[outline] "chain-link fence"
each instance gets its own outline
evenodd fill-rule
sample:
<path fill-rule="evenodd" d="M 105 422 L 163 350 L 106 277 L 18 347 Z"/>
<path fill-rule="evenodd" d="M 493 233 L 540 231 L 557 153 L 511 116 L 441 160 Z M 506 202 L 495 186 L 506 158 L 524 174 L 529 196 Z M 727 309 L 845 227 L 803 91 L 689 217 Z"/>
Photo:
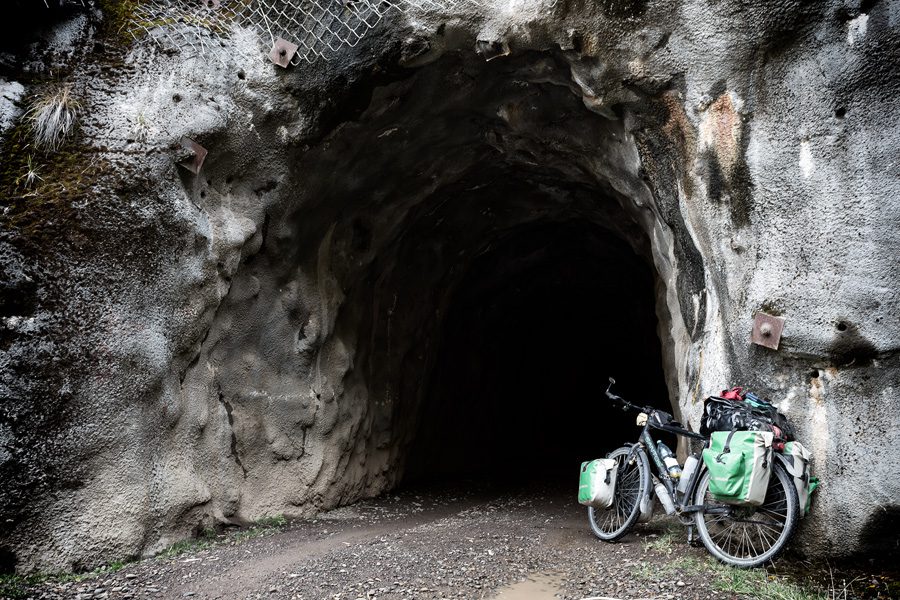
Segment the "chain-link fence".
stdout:
<path fill-rule="evenodd" d="M 237 27 L 253 30 L 273 49 L 280 39 L 281 58 L 295 65 L 304 60 L 310 62 L 319 57 L 325 58 L 343 47 L 354 46 L 392 10 L 411 12 L 430 10 L 451 11 L 459 5 L 474 0 L 137 0 L 127 26 L 129 33 L 138 40 L 152 40 L 162 46 L 174 49 L 187 49 L 206 54 L 227 51 L 225 39 Z"/>

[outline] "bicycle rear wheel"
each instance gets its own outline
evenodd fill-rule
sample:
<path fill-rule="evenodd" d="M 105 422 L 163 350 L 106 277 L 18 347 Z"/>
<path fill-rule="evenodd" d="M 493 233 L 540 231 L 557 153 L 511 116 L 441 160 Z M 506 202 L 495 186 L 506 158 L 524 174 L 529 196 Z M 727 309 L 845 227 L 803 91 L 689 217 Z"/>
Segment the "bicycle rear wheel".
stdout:
<path fill-rule="evenodd" d="M 760 566 L 774 559 L 783 550 L 793 533 L 799 516 L 799 509 L 796 488 L 782 465 L 775 460 L 764 503 L 757 507 L 732 506 L 718 502 L 708 493 L 709 472 L 705 471 L 700 479 L 695 495 L 695 504 L 713 507 L 712 511 L 696 512 L 695 521 L 700 539 L 712 555 L 722 562 L 741 568 L 751 568 Z"/>
<path fill-rule="evenodd" d="M 633 526 L 639 517 L 640 509 L 640 501 L 649 488 L 649 467 L 646 456 L 642 450 L 636 450 L 630 461 L 626 460 L 631 451 L 631 447 L 624 446 L 612 452 L 606 457 L 619 460 L 614 499 L 613 504 L 607 509 L 588 508 L 588 516 L 592 531 L 600 539 L 611 543 L 624 536 Z"/>

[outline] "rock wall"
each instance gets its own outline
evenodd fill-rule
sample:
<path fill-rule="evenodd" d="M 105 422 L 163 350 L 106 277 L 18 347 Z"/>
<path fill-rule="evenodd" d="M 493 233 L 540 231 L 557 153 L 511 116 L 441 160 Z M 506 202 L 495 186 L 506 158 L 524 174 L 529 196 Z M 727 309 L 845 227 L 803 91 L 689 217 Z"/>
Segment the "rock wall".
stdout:
<path fill-rule="evenodd" d="M 535 225 L 578 223 L 622 239 L 655 270 L 664 371 L 674 412 L 696 425 L 703 398 L 728 383 L 742 383 L 780 402 L 814 452 L 814 468 L 825 482 L 798 545 L 810 553 L 843 557 L 896 544 L 900 468 L 891 451 L 900 443 L 898 412 L 898 148 L 898 2 L 693 2 L 487 2 L 461 11 L 396 14 L 334 59 L 282 70 L 267 62 L 250 32 L 234 32 L 233 51 L 214 58 L 123 47 L 95 12 L 78 29 L 75 45 L 85 50 L 66 72 L 84 108 L 80 133 L 66 152 L 43 158 L 42 182 L 33 190 L 9 185 L 2 218 L 0 445 L 2 559 L 20 571 L 88 568 L 123 557 L 151 554 L 205 526 L 250 520 L 269 514 L 303 515 L 385 491 L 400 479 L 424 399 L 422 380 L 434 367 L 445 315 L 472 260 Z M 749 344 L 750 323 L 758 309 L 787 318 L 778 352 Z M 183 134 L 210 149 L 199 176 L 175 165 Z M 11 71 L 3 88 L 38 93 L 46 83 Z M 4 161 L 15 163 L 16 129 L 5 132 Z"/>

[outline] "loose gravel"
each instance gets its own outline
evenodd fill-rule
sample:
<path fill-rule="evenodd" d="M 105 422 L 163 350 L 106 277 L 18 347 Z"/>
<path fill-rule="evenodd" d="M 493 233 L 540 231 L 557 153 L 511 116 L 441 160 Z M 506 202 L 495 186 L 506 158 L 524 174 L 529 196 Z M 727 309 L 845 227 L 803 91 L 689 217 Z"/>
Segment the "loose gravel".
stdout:
<path fill-rule="evenodd" d="M 20 597 L 39 599 L 117 599 L 148 598 L 338 600 L 488 599 L 545 598 L 687 599 L 739 598 L 736 593 L 721 589 L 721 567 L 716 567 L 703 549 L 688 546 L 684 530 L 674 522 L 658 519 L 640 526 L 617 545 L 600 542 L 590 533 L 584 509 L 576 504 L 568 491 L 455 490 L 398 493 L 324 513 L 315 519 L 293 522 L 282 528 L 220 535 L 209 547 L 190 549 L 176 556 L 149 559 L 79 581 L 48 580 L 27 589 Z"/>

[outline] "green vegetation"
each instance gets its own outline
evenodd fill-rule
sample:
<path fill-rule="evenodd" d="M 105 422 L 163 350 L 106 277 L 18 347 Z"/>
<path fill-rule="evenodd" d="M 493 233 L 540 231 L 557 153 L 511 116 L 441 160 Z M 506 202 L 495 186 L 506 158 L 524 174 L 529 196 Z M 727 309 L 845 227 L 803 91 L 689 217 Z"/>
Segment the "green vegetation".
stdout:
<path fill-rule="evenodd" d="M 790 578 L 765 569 L 739 569 L 722 564 L 711 557 L 698 557 L 689 555 L 680 557 L 663 564 L 643 563 L 634 572 L 635 576 L 643 580 L 650 581 L 666 578 L 700 576 L 709 581 L 714 589 L 731 594 L 746 600 L 840 600 L 848 598 L 852 582 L 839 584 L 833 582 L 829 589 L 825 590 L 811 584 L 795 581 Z M 660 544 L 661 540 L 667 540 L 669 536 L 663 536 L 658 540 L 645 545 L 645 549 L 669 556 L 672 552 L 672 545 L 668 542 Z"/>
<path fill-rule="evenodd" d="M 131 28 L 134 17 L 139 8 L 139 0 L 98 0 L 97 3 L 104 17 L 101 33 L 108 39 L 114 39 L 121 38 L 123 32 L 126 36 L 122 39 L 130 42 L 131 38 L 128 32 Z"/>
<path fill-rule="evenodd" d="M 0 575 L 0 598 L 14 600 L 29 598 L 34 596 L 31 587 L 47 582 L 56 582 L 60 583 L 72 581 L 79 582 L 91 579 L 100 576 L 117 572 L 127 565 L 129 561 L 118 561 L 89 572 L 81 573 L 38 574 L 26 576 L 14 575 Z"/>
<path fill-rule="evenodd" d="M 684 528 L 678 524 L 673 522 L 667 522 L 664 529 L 655 537 L 643 542 L 644 552 L 652 551 L 661 554 L 669 555 L 673 553 L 677 546 L 685 535 Z"/>
<path fill-rule="evenodd" d="M 198 537 L 180 541 L 167 548 L 157 556 L 160 558 L 172 558 L 188 552 L 197 552 L 211 548 L 224 543 L 237 543 L 271 534 L 284 528 L 289 521 L 282 515 L 275 515 L 258 519 L 249 528 L 228 534 L 219 534 L 212 528 L 205 528 Z"/>
<path fill-rule="evenodd" d="M 215 540 L 200 538 L 192 538 L 177 542 L 164 550 L 156 557 L 166 559 L 176 557 L 189 552 L 197 552 L 214 547 L 216 544 Z"/>
<path fill-rule="evenodd" d="M 11 600 L 18 600 L 30 597 L 29 587 L 41 583 L 47 579 L 47 577 L 35 576 L 24 577 L 15 575 L 0 575 L 0 598 L 8 598 Z"/>
<path fill-rule="evenodd" d="M 157 555 L 157 559 L 171 559 L 187 553 L 192 553 L 210 549 L 222 544 L 233 543 L 237 544 L 247 540 L 265 536 L 281 530 L 289 523 L 283 515 L 275 515 L 258 519 L 248 528 L 232 533 L 221 534 L 212 528 L 204 528 L 198 537 L 180 541 L 170 546 Z M 130 561 L 118 561 L 89 572 L 80 573 L 35 574 L 26 576 L 14 575 L 0 575 L 0 598 L 14 600 L 24 599 L 35 596 L 32 587 L 48 582 L 60 583 L 69 581 L 80 582 L 116 572 L 128 565 Z"/>
<path fill-rule="evenodd" d="M 152 3 L 143 3 L 139 0 L 98 0 L 98 4 L 104 16 L 104 22 L 101 32 L 108 41 L 130 44 L 133 40 L 141 37 L 151 30 L 158 27 L 188 27 L 207 32 L 214 36 L 225 36 L 230 32 L 229 18 L 234 16 L 221 8 L 213 12 L 197 12 L 193 8 L 173 11 L 171 6 L 165 12 L 155 8 Z M 241 2 L 238 7 L 244 7 Z"/>
<path fill-rule="evenodd" d="M 781 578 L 762 569 L 739 569 L 717 564 L 712 570 L 714 574 L 713 585 L 717 590 L 738 594 L 745 598 L 764 600 L 824 600 L 828 597 L 823 593 Z"/>
<path fill-rule="evenodd" d="M 287 523 L 287 519 L 282 515 L 275 515 L 271 516 L 263 517 L 254 522 L 254 527 L 271 528 L 279 528 L 284 527 Z"/>
<path fill-rule="evenodd" d="M 0 209 L 3 215 L 0 219 L 4 227 L 15 227 L 33 239 L 40 239 L 46 236 L 59 236 L 59 227 L 64 227 L 73 211 L 73 202 L 84 197 L 109 165 L 107 160 L 99 157 L 95 149 L 81 146 L 76 139 L 69 138 L 54 152 L 46 153 L 39 150 L 33 142 L 31 124 L 27 118 L 21 120 L 6 136 L 0 148 Z"/>
<path fill-rule="evenodd" d="M 263 517 L 257 520 L 247 529 L 234 533 L 232 538 L 235 542 L 239 542 L 267 535 L 283 529 L 287 524 L 287 519 L 282 515 L 272 515 L 274 516 Z"/>

